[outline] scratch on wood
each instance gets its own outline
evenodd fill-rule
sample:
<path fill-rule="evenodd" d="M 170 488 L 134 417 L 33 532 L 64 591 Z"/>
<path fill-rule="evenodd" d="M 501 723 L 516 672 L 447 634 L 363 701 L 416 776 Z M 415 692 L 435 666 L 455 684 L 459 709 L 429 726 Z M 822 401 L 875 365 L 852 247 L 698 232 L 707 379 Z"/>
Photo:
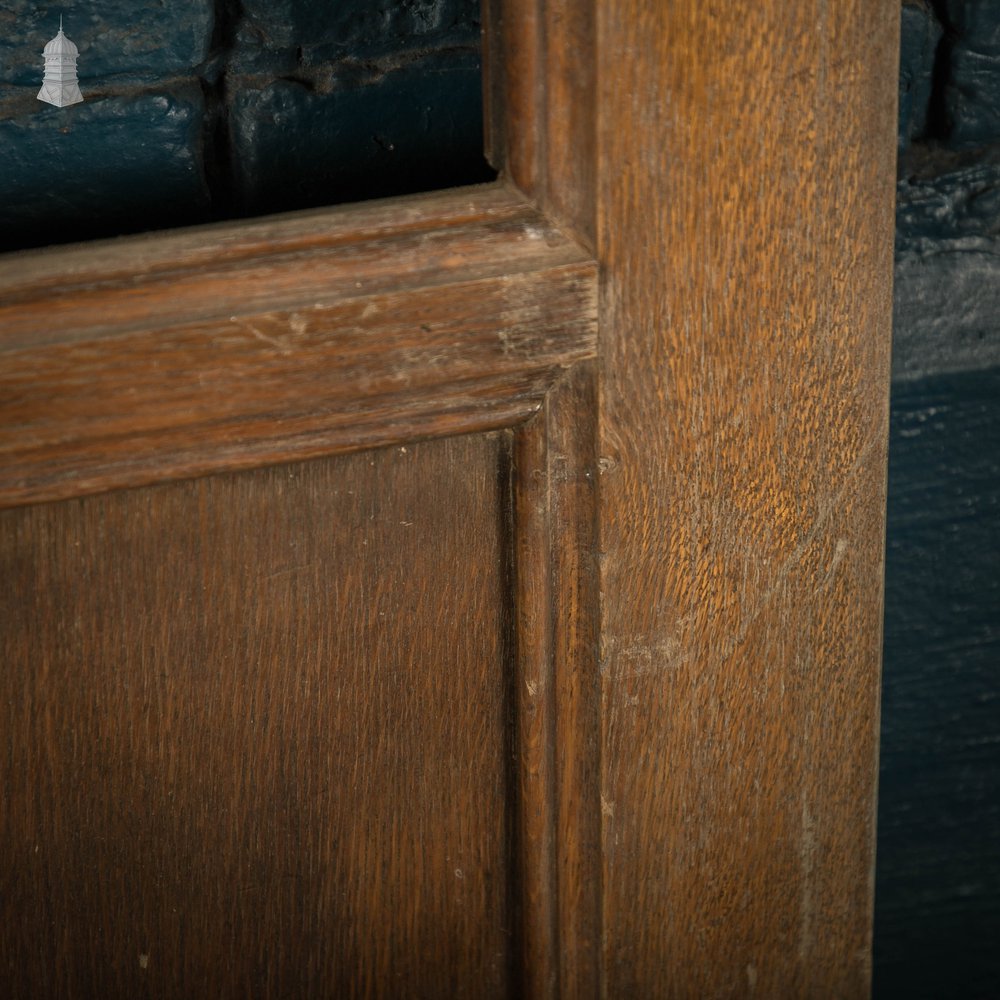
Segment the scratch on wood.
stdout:
<path fill-rule="evenodd" d="M 267 580 L 275 579 L 280 576 L 286 576 L 291 574 L 314 569 L 316 564 L 312 563 L 288 567 L 268 574 L 262 579 Z"/>
<path fill-rule="evenodd" d="M 277 338 L 272 337 L 264 333 L 253 324 L 247 320 L 232 316 L 231 320 L 250 332 L 255 338 L 276 348 L 283 354 L 286 355 L 290 353 L 290 349 L 287 344 Z"/>
<path fill-rule="evenodd" d="M 833 578 L 838 567 L 846 554 L 848 545 L 847 540 L 843 538 L 839 538 L 836 543 L 834 554 L 829 567 L 824 577 L 823 581 L 817 589 L 817 592 L 828 588 Z"/>
<path fill-rule="evenodd" d="M 736 635 L 725 645 L 724 656 L 727 657 L 742 644 L 756 620 L 769 605 L 788 577 L 799 564 L 806 553 L 838 509 L 862 468 L 876 447 L 881 449 L 884 445 L 882 435 L 875 435 L 864 446 L 843 478 L 843 482 L 831 499 L 821 502 L 819 511 L 813 525 L 782 565 L 772 582 L 750 612 Z M 842 546 L 840 541 L 828 572 L 828 577 L 846 553 L 846 542 Z"/>
<path fill-rule="evenodd" d="M 680 640 L 674 636 L 668 636 L 652 642 L 631 642 L 620 646 L 618 637 L 601 635 L 601 673 L 605 674 L 614 666 L 617 674 L 637 677 L 661 672 L 681 666 L 690 658 Z"/>

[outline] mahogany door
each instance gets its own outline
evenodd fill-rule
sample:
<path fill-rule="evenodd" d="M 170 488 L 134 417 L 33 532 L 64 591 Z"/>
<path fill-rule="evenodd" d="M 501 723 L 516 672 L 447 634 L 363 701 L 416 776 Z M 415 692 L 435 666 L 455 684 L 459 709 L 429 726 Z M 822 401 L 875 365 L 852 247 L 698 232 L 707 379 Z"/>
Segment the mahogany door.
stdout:
<path fill-rule="evenodd" d="M 0 263 L 0 995 L 15 997 L 862 996 L 869 980 L 891 260 L 896 13 L 888 0 L 827 14 L 826 4 L 760 4 L 736 17 L 700 2 L 491 0 L 487 5 L 489 151 L 503 177 L 497 185 L 13 256 Z"/>

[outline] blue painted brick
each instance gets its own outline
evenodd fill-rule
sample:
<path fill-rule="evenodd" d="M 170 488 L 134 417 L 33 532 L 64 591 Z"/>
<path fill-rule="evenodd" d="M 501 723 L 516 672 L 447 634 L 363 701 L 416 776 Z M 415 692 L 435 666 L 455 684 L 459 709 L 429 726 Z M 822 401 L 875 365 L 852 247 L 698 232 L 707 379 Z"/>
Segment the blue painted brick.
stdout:
<path fill-rule="evenodd" d="M 927 373 L 1000 365 L 1000 233 L 996 230 L 1000 212 L 1000 164 L 978 157 L 971 163 L 925 177 L 915 176 L 900 179 L 897 188 L 893 363 L 894 377 L 915 378 Z"/>
<path fill-rule="evenodd" d="M 140 10 L 122 0 L 97 5 L 71 0 L 58 9 L 9 0 L 0 11 L 0 241 L 7 248 L 197 221 L 226 209 L 255 214 L 471 182 L 491 176 L 482 157 L 479 0 L 342 0 L 336 4 L 298 0 L 246 0 L 232 7 L 236 22 L 220 26 L 213 51 L 213 4 L 202 0 L 167 0 Z M 42 77 L 42 46 L 56 32 L 61 9 L 68 35 L 80 48 L 79 73 L 85 104 L 57 110 L 34 100 Z M 205 140 L 219 138 L 214 126 L 228 113 L 230 152 L 209 140 L 207 156 L 223 150 L 222 158 L 209 164 L 212 192 L 202 160 Z M 225 90 L 211 86 L 223 68 L 227 74 Z"/>
<path fill-rule="evenodd" d="M 987 144 L 1000 140 L 1000 5 L 994 0 L 948 0 L 947 11 L 955 36 L 950 53 L 949 77 L 945 89 L 945 106 L 950 125 L 949 143 L 956 147 L 967 147 Z"/>
<path fill-rule="evenodd" d="M 897 191 L 896 242 L 897 254 L 909 252 L 918 246 L 930 250 L 946 241 L 981 239 L 994 243 L 998 240 L 997 223 L 1000 218 L 1000 164 L 993 159 L 983 158 L 945 171 L 900 180 Z"/>
<path fill-rule="evenodd" d="M 214 21 L 214 3 L 209 0 L 166 0 L 144 5 L 125 0 L 104 0 L 99 5 L 87 0 L 66 0 L 58 5 L 40 4 L 26 0 L 6 0 L 0 8 L 0 83 L 40 86 L 43 70 L 42 48 L 58 31 L 60 14 L 63 18 L 65 33 L 81 51 L 78 66 L 81 83 L 108 78 L 144 78 L 187 75 L 208 56 Z"/>
<path fill-rule="evenodd" d="M 305 62 L 315 65 L 328 60 L 347 57 L 362 58 L 416 48 L 424 50 L 477 45 L 480 31 L 480 0 L 342 0 L 334 4 L 321 0 L 242 0 L 242 10 L 244 17 L 232 66 L 240 71 L 264 64 L 268 58 L 302 49 Z"/>
<path fill-rule="evenodd" d="M 1000 973 L 1000 746 L 997 669 L 1000 658 L 1000 533 L 996 528 L 1000 505 L 1000 368 L 934 375 L 893 385 L 888 492 L 883 686 L 873 995 L 878 1000 L 967 1000 L 997 996 Z"/>
<path fill-rule="evenodd" d="M 335 76 L 316 89 L 294 81 L 278 80 L 260 89 L 248 88 L 236 95 L 231 113 L 234 179 L 244 211 L 255 213 L 410 192 L 489 178 L 482 156 L 481 74 L 477 54 L 446 53 L 426 58 L 365 80 L 352 76 Z"/>
<path fill-rule="evenodd" d="M 935 57 L 942 35 L 942 28 L 929 4 L 922 1 L 907 3 L 902 7 L 898 129 L 899 149 L 905 148 L 912 139 L 920 137 L 925 131 L 929 106 L 931 98 Z"/>
<path fill-rule="evenodd" d="M 137 222 L 149 228 L 203 218 L 210 202 L 199 148 L 204 112 L 201 88 L 193 83 L 168 91 L 94 100 L 63 109 L 40 104 L 34 114 L 0 121 L 0 238 L 3 248 L 40 245 L 136 229 Z"/>

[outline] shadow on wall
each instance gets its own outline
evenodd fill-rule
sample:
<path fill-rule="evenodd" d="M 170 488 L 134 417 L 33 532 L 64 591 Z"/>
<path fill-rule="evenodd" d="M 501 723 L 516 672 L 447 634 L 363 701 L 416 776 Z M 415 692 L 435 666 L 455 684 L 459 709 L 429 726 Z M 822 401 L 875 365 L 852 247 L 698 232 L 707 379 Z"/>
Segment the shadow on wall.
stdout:
<path fill-rule="evenodd" d="M 1000 5 L 993 0 L 939 0 L 904 3 L 900 85 L 900 169 L 897 192 L 896 277 L 887 554 L 883 707 L 875 920 L 874 993 L 876 1000 L 973 1000 L 1000 995 L 1000 672 L 1000 200 Z"/>
<path fill-rule="evenodd" d="M 112 0 L 100 5 L 70 0 L 55 8 L 8 0 L 0 10 L 0 250 L 4 250 L 475 183 L 494 177 L 483 158 L 479 0 L 347 0 L 332 6 L 320 0 L 168 0 L 144 8 L 138 22 L 134 3 Z M 61 13 L 66 34 L 79 48 L 78 72 L 85 103 L 59 109 L 36 100 L 43 73 L 42 48 L 57 32 Z"/>

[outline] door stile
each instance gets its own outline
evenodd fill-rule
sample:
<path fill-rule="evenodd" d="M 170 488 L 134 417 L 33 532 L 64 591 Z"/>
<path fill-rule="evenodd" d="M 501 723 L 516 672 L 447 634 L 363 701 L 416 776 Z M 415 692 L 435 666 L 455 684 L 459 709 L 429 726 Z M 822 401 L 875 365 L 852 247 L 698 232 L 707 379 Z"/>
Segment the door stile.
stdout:
<path fill-rule="evenodd" d="M 664 4 L 627 0 L 491 0 L 487 5 L 488 131 L 494 164 L 551 218 L 594 249 L 599 275 L 598 388 L 601 734 L 603 991 L 607 996 L 864 995 L 869 991 L 891 297 L 898 9 L 886 0 L 831 12 L 819 1 L 794 8 L 768 2 L 734 16 L 693 0 Z"/>

